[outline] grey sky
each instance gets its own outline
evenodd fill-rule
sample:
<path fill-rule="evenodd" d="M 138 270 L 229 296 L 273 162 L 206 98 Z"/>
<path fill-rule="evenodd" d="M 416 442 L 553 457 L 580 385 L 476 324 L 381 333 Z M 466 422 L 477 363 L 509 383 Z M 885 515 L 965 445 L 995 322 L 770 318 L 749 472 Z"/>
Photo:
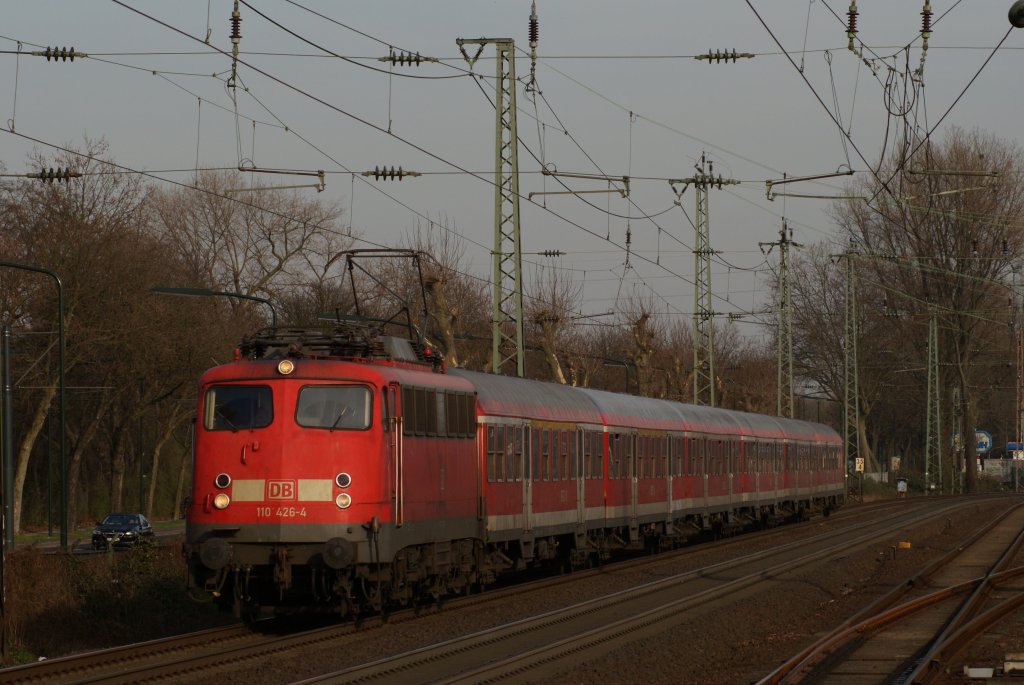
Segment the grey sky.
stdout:
<path fill-rule="evenodd" d="M 455 44 L 456 38 L 511 37 L 520 51 L 516 73 L 524 84 L 530 73 L 528 37 L 529 0 L 321 2 L 249 0 L 250 6 L 307 40 L 359 63 L 329 57 L 242 6 L 241 59 L 282 82 L 239 65 L 238 126 L 225 85 L 231 60 L 203 44 L 209 19 L 211 45 L 229 52 L 231 0 L 121 1 L 201 40 L 193 40 L 108 0 L 4 2 L 0 51 L 74 47 L 98 58 L 57 64 L 38 57 L 5 53 L 0 60 L 0 160 L 8 173 L 22 173 L 35 140 L 81 146 L 84 135 L 108 140 L 115 161 L 133 169 L 170 170 L 237 166 L 240 156 L 262 167 L 327 170 L 326 198 L 342 202 L 354 229 L 376 243 L 394 244 L 424 218 L 447 224 L 469 240 L 466 267 L 483 278 L 489 274 L 493 222 L 494 111 L 484 94 L 493 95 L 494 48 L 487 48 L 472 71 L 487 78 L 474 82 Z M 821 200 L 765 199 L 765 179 L 827 173 L 848 164 L 860 174 L 867 168 L 851 144 L 844 147 L 837 126 L 761 22 L 762 18 L 824 102 L 837 111 L 860 153 L 873 163 L 902 120 L 888 116 L 883 95 L 886 82 L 901 90 L 905 63 L 915 70 L 920 62 L 921 0 L 860 0 L 859 37 L 878 56 L 877 75 L 846 49 L 846 0 L 705 0 L 631 2 L 537 0 L 540 30 L 536 75 L 543 96 L 534 100 L 518 88 L 521 193 L 562 189 L 539 174 L 535 155 L 561 171 L 630 175 L 630 201 L 615 195 L 549 196 L 521 202 L 524 260 L 565 269 L 585 285 L 583 311 L 588 314 L 617 308 L 617 298 L 653 295 L 659 312 L 688 317 L 693 310 L 693 194 L 687 190 L 680 209 L 665 178 L 689 176 L 703 151 L 714 161 L 714 171 L 744 183 L 711 193 L 711 243 L 720 253 L 712 269 L 716 311 L 739 313 L 762 309 L 769 268 L 757 243 L 776 240 L 783 214 L 801 243 L 820 241 L 832 231 Z M 918 125 L 930 129 L 940 120 L 1007 32 L 1010 0 L 937 0 L 924 73 L 924 100 L 916 110 Z M 935 133 L 939 138 L 948 126 L 979 127 L 1019 142 L 1024 89 L 1020 85 L 1024 31 L 1014 30 Z M 385 184 L 337 172 L 369 170 L 380 164 L 435 174 Z M 373 59 L 387 54 L 389 46 L 443 59 L 442 64 L 392 68 Z M 709 64 L 692 56 L 726 48 L 758 55 L 734 64 Z M 307 183 L 307 178 L 264 176 L 256 184 Z M 607 182 L 567 181 L 576 190 L 608 189 Z M 632 236 L 631 269 L 624 270 L 627 223 Z M 822 185 L 802 184 L 791 192 L 833 192 Z M 529 255 L 545 249 L 567 252 L 558 260 Z M 160 176 L 187 183 L 192 174 L 156 172 Z"/>

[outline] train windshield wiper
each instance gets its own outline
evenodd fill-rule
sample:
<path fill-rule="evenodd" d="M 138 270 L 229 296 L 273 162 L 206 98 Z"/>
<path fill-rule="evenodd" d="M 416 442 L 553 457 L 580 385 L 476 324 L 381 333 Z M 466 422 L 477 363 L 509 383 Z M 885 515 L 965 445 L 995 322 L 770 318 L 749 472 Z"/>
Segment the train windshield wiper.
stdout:
<path fill-rule="evenodd" d="M 330 427 L 330 431 L 334 431 L 338 425 L 341 420 L 350 412 L 350 407 L 346 406 L 347 407 L 342 408 L 338 415 Z"/>
<path fill-rule="evenodd" d="M 215 410 L 215 414 L 221 418 L 225 422 L 232 432 L 237 432 L 238 428 L 218 406 Z"/>

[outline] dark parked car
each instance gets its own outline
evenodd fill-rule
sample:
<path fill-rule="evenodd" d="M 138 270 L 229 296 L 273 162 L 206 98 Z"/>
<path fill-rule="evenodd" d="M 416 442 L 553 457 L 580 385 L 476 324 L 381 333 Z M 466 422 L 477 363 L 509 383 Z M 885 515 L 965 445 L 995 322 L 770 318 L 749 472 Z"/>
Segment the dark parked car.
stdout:
<path fill-rule="evenodd" d="M 132 546 L 151 543 L 156 539 L 151 525 L 143 515 L 138 513 L 110 513 L 102 521 L 98 522 L 92 533 L 92 546 L 97 550 L 112 546 Z"/>

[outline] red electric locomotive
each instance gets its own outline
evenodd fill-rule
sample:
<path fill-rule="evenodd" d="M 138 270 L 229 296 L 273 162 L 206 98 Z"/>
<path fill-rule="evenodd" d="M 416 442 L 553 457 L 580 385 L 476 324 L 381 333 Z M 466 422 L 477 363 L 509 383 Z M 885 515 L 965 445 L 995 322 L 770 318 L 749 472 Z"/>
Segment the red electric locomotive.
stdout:
<path fill-rule="evenodd" d="M 244 341 L 235 362 L 211 369 L 201 379 L 196 430 L 192 497 L 188 509 L 185 549 L 191 586 L 206 590 L 239 615 L 254 616 L 261 608 L 280 611 L 329 610 L 344 615 L 442 596 L 488 583 L 504 571 L 547 561 L 578 567 L 604 557 L 617 547 L 670 547 L 697 533 L 832 509 L 842 502 L 844 478 L 839 435 L 824 425 L 461 370 L 445 371 L 438 356 L 425 346 L 350 325 L 329 331 L 276 332 Z"/>

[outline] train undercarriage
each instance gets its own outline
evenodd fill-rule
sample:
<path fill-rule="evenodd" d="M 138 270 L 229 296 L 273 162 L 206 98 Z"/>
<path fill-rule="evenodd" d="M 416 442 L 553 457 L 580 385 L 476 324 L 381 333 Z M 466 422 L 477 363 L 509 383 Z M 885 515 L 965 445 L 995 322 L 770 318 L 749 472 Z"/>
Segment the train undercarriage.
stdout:
<path fill-rule="evenodd" d="M 185 550 L 189 563 L 189 586 L 209 593 L 222 608 L 249 622 L 272 612 L 279 615 L 317 613 L 356 618 L 370 614 L 385 614 L 392 608 L 436 604 L 446 597 L 477 592 L 506 576 L 532 568 L 566 572 L 597 566 L 619 553 L 638 552 L 654 553 L 676 548 L 698 538 L 716 538 L 809 518 L 813 513 L 827 515 L 841 504 L 838 496 L 819 498 L 714 512 L 704 512 L 670 520 L 642 522 L 537 536 L 526 534 L 516 539 L 489 543 L 473 538 L 406 546 L 395 553 L 389 562 L 373 563 L 374 544 L 368 545 L 370 562 L 359 562 L 347 548 L 339 552 L 328 545 L 298 545 L 254 543 L 232 553 L 232 559 L 216 568 L 225 553 L 214 554 L 204 549 Z"/>

